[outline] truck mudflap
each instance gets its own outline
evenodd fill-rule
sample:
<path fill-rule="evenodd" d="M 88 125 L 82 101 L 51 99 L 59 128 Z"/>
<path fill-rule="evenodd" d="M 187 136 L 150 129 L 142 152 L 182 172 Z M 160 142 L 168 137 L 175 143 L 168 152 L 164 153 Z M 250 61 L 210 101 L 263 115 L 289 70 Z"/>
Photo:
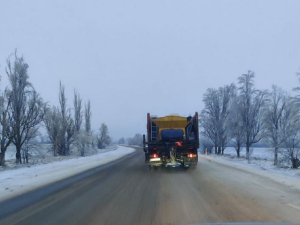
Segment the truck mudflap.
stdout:
<path fill-rule="evenodd" d="M 184 157 L 183 163 L 183 167 L 196 167 L 198 162 L 198 157 L 195 153 L 193 156 Z"/>

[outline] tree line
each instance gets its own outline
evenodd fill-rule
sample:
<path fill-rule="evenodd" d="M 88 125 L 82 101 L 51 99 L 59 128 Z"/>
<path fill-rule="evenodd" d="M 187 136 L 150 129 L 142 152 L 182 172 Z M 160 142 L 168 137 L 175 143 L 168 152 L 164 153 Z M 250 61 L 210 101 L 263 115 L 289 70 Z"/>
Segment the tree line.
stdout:
<path fill-rule="evenodd" d="M 236 150 L 237 157 L 240 157 L 241 146 L 245 144 L 246 150 L 246 158 L 249 160 L 251 152 L 251 146 L 263 139 L 268 140 L 274 149 L 274 165 L 278 165 L 278 157 L 279 149 L 283 149 L 290 160 L 294 169 L 299 161 L 300 147 L 300 95 L 292 96 L 277 86 L 273 85 L 271 91 L 257 89 L 254 83 L 255 73 L 249 70 L 246 74 L 242 74 L 238 79 L 238 85 L 233 84 L 218 88 L 208 88 L 203 96 L 204 108 L 200 114 L 199 119 L 201 130 L 201 135 L 207 139 L 204 142 L 205 147 L 212 146 L 214 147 L 215 154 L 223 154 L 225 148 L 229 142 L 233 143 Z M 299 91 L 300 87 L 293 90 Z"/>
<path fill-rule="evenodd" d="M 120 138 L 117 143 L 120 144 L 125 144 L 138 146 L 142 146 L 143 144 L 143 138 L 142 134 L 138 133 L 137 133 L 132 137 L 130 137 L 126 138 L 126 141 L 124 137 Z"/>
<path fill-rule="evenodd" d="M 5 154 L 8 147 L 13 143 L 16 149 L 16 163 L 22 163 L 21 152 L 30 141 L 38 136 L 40 126 L 44 124 L 49 138 L 51 142 L 54 156 L 61 155 L 65 156 L 70 154 L 71 150 L 71 146 L 75 146 L 80 152 L 81 156 L 84 156 L 87 149 L 96 147 L 103 148 L 111 142 L 107 125 L 102 123 L 98 133 L 95 135 L 91 128 L 91 103 L 89 99 L 84 103 L 78 92 L 74 90 L 73 108 L 68 107 L 65 92 L 65 87 L 60 81 L 59 90 L 59 106 L 49 106 L 36 91 L 32 84 L 29 81 L 28 70 L 29 66 L 25 61 L 23 57 L 19 57 L 16 52 L 8 57 L 5 71 L 9 81 L 9 86 L 1 93 L 0 100 L 0 145 L 1 149 L 0 158 L 1 167 L 5 165 Z M 23 163 L 28 163 L 28 151 L 25 151 L 23 158 Z"/>

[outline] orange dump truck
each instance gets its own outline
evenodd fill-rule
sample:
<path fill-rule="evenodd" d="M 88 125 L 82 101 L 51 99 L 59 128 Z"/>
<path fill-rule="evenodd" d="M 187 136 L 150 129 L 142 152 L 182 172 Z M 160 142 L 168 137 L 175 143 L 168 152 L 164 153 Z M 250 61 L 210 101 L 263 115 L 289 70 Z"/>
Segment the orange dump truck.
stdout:
<path fill-rule="evenodd" d="M 155 166 L 176 167 L 181 166 L 187 168 L 196 167 L 198 160 L 199 137 L 198 118 L 198 113 L 196 112 L 194 116 L 185 117 L 173 115 L 163 117 L 151 116 L 148 112 L 147 117 L 147 141 L 145 135 L 143 135 L 143 146 L 145 154 L 145 163 L 149 164 L 149 169 Z"/>

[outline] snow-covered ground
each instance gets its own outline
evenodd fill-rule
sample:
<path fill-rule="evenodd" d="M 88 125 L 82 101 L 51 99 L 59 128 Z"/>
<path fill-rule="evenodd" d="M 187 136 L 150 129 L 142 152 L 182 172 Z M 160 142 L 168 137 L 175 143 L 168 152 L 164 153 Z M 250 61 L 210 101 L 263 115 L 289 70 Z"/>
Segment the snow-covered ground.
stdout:
<path fill-rule="evenodd" d="M 238 169 L 246 170 L 246 171 L 265 176 L 272 179 L 276 181 L 298 189 L 300 190 L 300 169 L 291 169 L 286 163 L 282 162 L 281 165 L 283 166 L 273 166 L 274 154 L 274 150 L 270 148 L 253 148 L 253 150 L 250 159 L 251 159 L 249 164 L 245 157 L 246 153 L 244 147 L 240 154 L 241 158 L 237 158 L 235 149 L 229 147 L 224 150 L 224 155 L 216 155 L 212 154 L 207 156 L 205 155 L 200 157 L 211 160 L 215 162 L 230 166 L 236 167 Z M 282 160 L 282 155 L 279 155 L 279 160 Z"/>
<path fill-rule="evenodd" d="M 61 180 L 76 174 L 90 169 L 110 162 L 122 157 L 135 151 L 135 149 L 127 147 L 122 146 L 118 146 L 116 150 L 108 151 L 85 157 L 80 157 L 67 160 L 51 162 L 46 164 L 42 164 L 14 169 L 5 170 L 0 172 L 0 201 L 5 200 L 17 195 L 30 191 L 46 184 Z"/>
<path fill-rule="evenodd" d="M 291 163 L 282 153 L 282 149 L 278 155 L 279 166 L 274 166 L 274 149 L 272 148 L 251 148 L 252 152 L 250 158 L 250 165 L 255 165 L 263 170 L 274 170 L 274 172 L 280 172 L 284 174 L 292 176 L 296 175 L 300 173 L 300 169 L 291 169 Z M 224 152 L 224 157 L 229 160 L 242 163 L 249 163 L 246 159 L 246 152 L 245 148 L 242 148 L 242 150 L 240 154 L 240 158 L 237 158 L 236 154 L 236 150 L 232 147 L 227 147 Z"/>
<path fill-rule="evenodd" d="M 72 146 L 71 150 L 70 155 L 66 156 L 59 156 L 54 157 L 53 152 L 52 145 L 50 144 L 37 144 L 35 145 L 30 145 L 29 158 L 29 163 L 27 164 L 16 164 L 15 161 L 16 150 L 14 145 L 9 146 L 6 152 L 5 157 L 6 162 L 5 163 L 6 167 L 0 167 L 0 172 L 6 170 L 14 169 L 18 169 L 24 167 L 33 166 L 37 165 L 50 163 L 56 161 L 62 161 L 80 157 L 80 151 L 77 150 L 75 146 Z M 85 156 L 88 156 L 113 150 L 114 150 L 118 147 L 115 145 L 111 145 L 113 146 L 108 146 L 104 149 L 90 148 L 85 151 Z"/>

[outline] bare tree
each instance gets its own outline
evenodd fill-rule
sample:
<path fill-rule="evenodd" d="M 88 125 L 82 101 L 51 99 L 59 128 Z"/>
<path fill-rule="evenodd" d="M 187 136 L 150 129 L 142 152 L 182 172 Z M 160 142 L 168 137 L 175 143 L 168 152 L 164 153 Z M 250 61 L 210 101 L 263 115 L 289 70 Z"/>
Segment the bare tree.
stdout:
<path fill-rule="evenodd" d="M 236 150 L 237 156 L 239 159 L 242 144 L 244 141 L 245 130 L 243 125 L 243 121 L 241 107 L 241 103 L 240 98 L 236 95 L 232 98 L 232 103 L 230 107 L 230 111 L 226 127 L 227 126 L 229 130 L 229 135 L 235 146 L 234 146 Z"/>
<path fill-rule="evenodd" d="M 215 154 L 219 153 L 218 152 L 217 150 L 218 142 L 218 132 L 216 123 L 214 119 L 209 115 L 205 109 L 200 113 L 199 117 L 199 121 L 200 125 L 203 129 L 201 132 L 202 135 L 207 138 L 211 140 L 215 149 Z"/>
<path fill-rule="evenodd" d="M 86 105 L 85 103 L 85 113 L 84 111 L 85 119 L 85 136 L 86 144 L 87 148 L 94 147 L 94 140 L 91 128 L 91 115 L 92 117 L 91 108 L 91 103 L 89 99 Z"/>
<path fill-rule="evenodd" d="M 131 138 L 127 138 L 128 145 L 133 145 L 142 146 L 143 140 L 143 138 L 141 134 L 140 133 L 136 133 L 138 134 L 135 134 L 135 136 Z"/>
<path fill-rule="evenodd" d="M 88 133 L 92 132 L 91 131 L 91 106 L 90 100 L 89 99 L 86 105 L 85 103 L 85 115 L 84 113 L 85 117 L 85 131 Z"/>
<path fill-rule="evenodd" d="M 70 146 L 73 142 L 74 141 L 75 127 L 74 121 L 71 114 L 71 110 L 67 108 L 67 103 L 66 105 L 67 100 L 65 96 L 65 88 L 60 81 L 59 101 L 60 103 L 61 127 L 60 131 L 58 148 L 59 152 L 59 154 L 64 155 L 69 155 L 70 153 Z"/>
<path fill-rule="evenodd" d="M 264 104 L 265 104 L 267 92 L 258 90 L 254 88 L 253 80 L 255 76 L 254 72 L 249 70 L 247 74 L 242 74 L 238 79 L 240 87 L 239 88 L 240 93 L 239 93 L 241 100 L 241 109 L 243 121 L 243 125 L 245 129 L 246 155 L 247 159 L 250 160 L 250 148 L 252 144 L 260 141 L 262 137 L 263 123 L 262 113 Z"/>
<path fill-rule="evenodd" d="M 16 147 L 16 163 L 21 163 L 21 149 L 23 144 L 27 141 L 33 138 L 37 135 L 38 126 L 43 119 L 44 115 L 44 111 L 45 105 L 42 99 L 36 92 L 33 87 L 28 80 L 29 78 L 27 70 L 28 70 L 28 64 L 24 61 L 23 57 L 18 57 L 15 52 L 15 59 L 12 64 L 10 57 L 7 61 L 7 67 L 6 72 L 8 76 L 11 87 L 11 102 L 10 106 L 12 112 L 14 136 L 13 141 Z"/>
<path fill-rule="evenodd" d="M 51 141 L 53 148 L 54 156 L 57 156 L 57 153 L 59 141 L 61 127 L 61 123 L 62 121 L 59 109 L 56 107 L 52 107 L 52 110 L 51 108 L 47 108 L 45 116 L 44 121 L 47 131 L 49 138 Z"/>
<path fill-rule="evenodd" d="M 278 165 L 278 154 L 279 146 L 283 143 L 284 139 L 282 130 L 283 126 L 282 121 L 283 114 L 287 106 L 289 99 L 287 95 L 282 89 L 277 87 L 278 86 L 273 85 L 272 90 L 269 96 L 269 100 L 265 110 L 264 117 L 265 124 L 264 125 L 267 137 L 271 140 L 272 145 L 274 148 L 274 165 Z"/>
<path fill-rule="evenodd" d="M 227 85 L 223 87 L 219 88 L 220 102 L 221 109 L 219 122 L 218 131 L 219 143 L 220 149 L 217 153 L 220 154 L 220 150 L 223 155 L 225 147 L 229 140 L 229 130 L 228 126 L 226 126 L 230 109 L 230 107 L 235 88 L 234 84 L 230 84 L 232 85 Z"/>
<path fill-rule="evenodd" d="M 292 164 L 292 168 L 297 168 L 299 162 L 300 148 L 300 117 L 298 111 L 298 106 L 295 102 L 291 100 L 284 109 L 282 113 L 282 117 L 281 122 L 283 134 L 283 141 L 285 149 L 284 154 L 286 154 L 290 160 Z"/>
<path fill-rule="evenodd" d="M 75 143 L 76 146 L 80 152 L 81 156 L 85 156 L 86 148 L 87 148 L 89 143 L 90 143 L 91 136 L 87 135 L 87 134 L 84 129 L 83 131 L 82 128 L 77 135 Z"/>
<path fill-rule="evenodd" d="M 104 123 L 102 123 L 99 130 L 98 138 L 97 142 L 98 141 L 97 145 L 99 149 L 103 149 L 105 146 L 106 145 L 110 143 L 111 139 L 109 135 L 108 128 L 106 124 Z"/>
<path fill-rule="evenodd" d="M 229 139 L 228 133 L 228 129 L 226 126 L 226 122 L 229 112 L 230 101 L 232 97 L 233 91 L 235 88 L 233 84 L 227 85 L 216 90 L 216 89 L 209 88 L 204 95 L 203 100 L 205 104 L 205 109 L 201 111 L 200 120 L 200 124 L 204 128 L 203 135 L 211 139 L 215 145 L 215 151 L 219 154 L 223 153 L 226 145 Z"/>
<path fill-rule="evenodd" d="M 214 145 L 210 139 L 203 137 L 200 140 L 200 148 L 201 148 L 203 153 L 206 153 L 207 150 L 207 153 L 211 153 L 212 150 Z"/>
<path fill-rule="evenodd" d="M 125 144 L 125 140 L 123 136 L 122 139 L 121 137 L 118 141 L 118 144 Z"/>
<path fill-rule="evenodd" d="M 74 90 L 74 113 L 75 121 L 74 119 L 75 127 L 75 132 L 78 133 L 79 133 L 80 129 L 81 129 L 82 119 L 83 118 L 82 113 L 82 99 L 81 99 L 79 94 L 78 92 Z"/>
<path fill-rule="evenodd" d="M 67 122 L 67 109 L 66 102 L 67 100 L 65 96 L 65 88 L 60 81 L 59 96 L 60 109 L 61 119 L 61 126 L 59 138 L 58 150 L 59 154 L 63 155 L 67 155 L 68 154 L 66 151 L 66 140 Z"/>
<path fill-rule="evenodd" d="M 0 161 L 0 165 L 3 166 L 5 165 L 5 154 L 7 149 L 12 142 L 14 137 L 13 126 L 12 128 L 13 123 L 12 116 L 10 109 L 11 99 L 11 95 L 10 91 L 6 90 L 3 94 L 0 99 L 1 112 L 0 116 L 1 130 L 1 138 L 0 142 L 1 148 Z"/>
<path fill-rule="evenodd" d="M 71 114 L 71 110 L 69 108 L 68 113 L 66 119 L 66 123 L 67 127 L 66 132 L 66 144 L 65 155 L 69 155 L 70 153 L 70 148 L 71 144 L 75 141 L 74 137 L 75 133 L 75 124 Z"/>

